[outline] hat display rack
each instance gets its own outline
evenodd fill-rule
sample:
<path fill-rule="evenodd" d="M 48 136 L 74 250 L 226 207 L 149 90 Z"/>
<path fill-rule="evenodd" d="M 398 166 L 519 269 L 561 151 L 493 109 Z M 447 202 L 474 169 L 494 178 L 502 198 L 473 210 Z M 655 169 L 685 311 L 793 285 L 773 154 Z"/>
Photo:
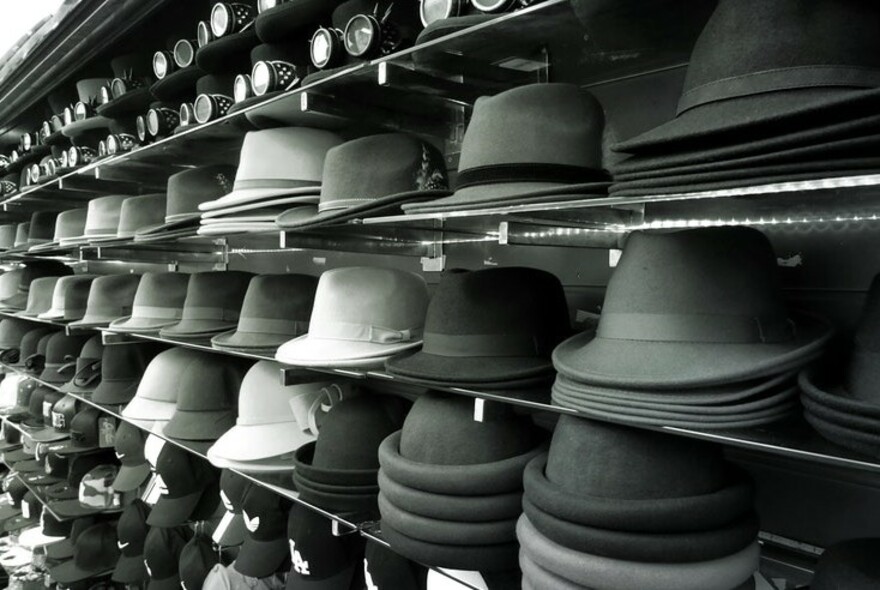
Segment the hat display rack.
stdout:
<path fill-rule="evenodd" d="M 184 6 L 158 2 L 134 43 L 110 39 L 48 85 L 33 105 L 0 123 L 0 383 L 0 566 L 22 585 L 215 587 L 429 589 L 779 590 L 876 587 L 880 580 L 874 561 L 880 464 L 874 337 L 878 293 L 876 109 L 879 9 L 869 3 L 820 1 L 807 14 L 796 0 L 557 0 L 531 1 L 198 0 Z M 36 72 L 53 79 L 45 59 Z"/>

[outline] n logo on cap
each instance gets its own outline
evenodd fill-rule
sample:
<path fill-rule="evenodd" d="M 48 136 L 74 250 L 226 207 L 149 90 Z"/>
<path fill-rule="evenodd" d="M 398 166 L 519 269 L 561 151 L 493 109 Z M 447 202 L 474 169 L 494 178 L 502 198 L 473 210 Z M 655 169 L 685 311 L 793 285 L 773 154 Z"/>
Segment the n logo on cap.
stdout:
<path fill-rule="evenodd" d="M 296 550 L 295 543 L 292 539 L 288 539 L 291 557 L 291 560 L 294 570 L 301 575 L 307 576 L 311 575 L 309 569 L 309 562 L 303 559 L 299 551 Z"/>
<path fill-rule="evenodd" d="M 246 512 L 243 511 L 243 518 L 245 522 L 246 527 L 251 533 L 256 532 L 260 525 L 260 517 L 249 518 Z"/>
<path fill-rule="evenodd" d="M 380 590 L 378 586 L 373 582 L 369 569 L 367 560 L 365 558 L 363 562 L 364 572 L 364 577 L 367 590 Z"/>

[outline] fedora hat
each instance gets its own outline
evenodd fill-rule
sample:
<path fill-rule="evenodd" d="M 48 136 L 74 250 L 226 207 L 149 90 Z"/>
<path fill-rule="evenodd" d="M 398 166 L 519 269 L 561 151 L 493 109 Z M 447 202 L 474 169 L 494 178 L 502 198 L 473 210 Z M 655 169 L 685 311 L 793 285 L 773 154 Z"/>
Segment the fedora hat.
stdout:
<path fill-rule="evenodd" d="M 602 386 L 664 390 L 721 385 L 772 376 L 783 370 L 793 370 L 822 347 L 831 334 L 826 321 L 801 314 L 790 314 L 784 305 L 778 281 L 775 256 L 768 240 L 759 231 L 748 228 L 716 228 L 688 230 L 659 234 L 635 233 L 628 239 L 622 258 L 609 282 L 602 313 L 595 336 L 586 332 L 564 341 L 553 351 L 553 361 L 558 370 L 584 383 Z"/>
<path fill-rule="evenodd" d="M 310 59 L 308 42 L 302 38 L 273 43 L 262 43 L 254 47 L 250 52 L 251 68 L 247 73 L 241 73 L 235 77 L 234 90 L 235 104 L 229 109 L 230 113 L 238 112 L 260 102 L 268 100 L 298 86 L 313 69 Z M 261 127 L 271 127 L 275 125 L 257 125 Z"/>
<path fill-rule="evenodd" d="M 68 240 L 68 245 L 74 245 L 85 244 L 91 241 L 98 241 L 116 239 L 119 223 L 122 204 L 127 197 L 123 195 L 109 195 L 92 199 L 88 203 L 85 226 L 82 235 Z"/>
<path fill-rule="evenodd" d="M 806 14 L 796 0 L 774 2 L 721 0 L 697 41 L 692 53 L 675 119 L 614 147 L 618 151 L 635 152 L 668 151 L 672 145 L 741 141 L 744 133 L 750 136 L 772 135 L 787 130 L 850 118 L 861 103 L 877 105 L 880 66 L 878 41 L 873 33 L 880 24 L 880 9 L 869 3 L 820 1 Z M 816 38 L 826 41 L 817 45 Z"/>
<path fill-rule="evenodd" d="M 155 226 L 164 223 L 164 217 L 167 205 L 166 195 L 159 193 L 126 198 L 122 204 L 116 238 L 125 239 L 133 238 L 139 229 Z"/>
<path fill-rule="evenodd" d="M 186 297 L 189 278 L 189 274 L 172 272 L 162 273 L 147 272 L 142 275 L 137 287 L 132 306 L 131 315 L 117 318 L 110 322 L 109 328 L 114 331 L 138 333 L 157 332 L 163 327 L 177 323 L 181 318 Z"/>
<path fill-rule="evenodd" d="M 134 397 L 146 368 L 151 361 L 164 347 L 154 343 L 138 343 L 121 346 L 108 346 L 103 349 L 100 368 L 100 382 L 94 388 L 90 398 L 96 403 L 111 405 L 119 405 L 127 403 Z"/>
<path fill-rule="evenodd" d="M 24 271 L 22 268 L 16 268 L 3 272 L 0 276 L 0 302 L 17 294 L 20 282 Z"/>
<path fill-rule="evenodd" d="M 570 332 L 567 306 L 561 283 L 555 276 L 541 270 L 519 267 L 511 267 L 450 274 L 442 279 L 427 309 L 424 342 L 421 350 L 407 356 L 399 356 L 388 360 L 386 366 L 389 372 L 409 378 L 437 383 L 456 383 L 460 381 L 472 383 L 513 382 L 522 379 L 547 376 L 551 373 L 550 352 Z"/>
<path fill-rule="evenodd" d="M 30 222 L 22 222 L 16 225 L 16 232 L 13 244 L 13 250 L 25 248 L 27 247 L 27 243 L 30 226 Z"/>
<path fill-rule="evenodd" d="M 122 411 L 122 417 L 139 423 L 167 422 L 173 416 L 180 391 L 181 380 L 177 377 L 186 373 L 188 365 L 203 363 L 204 352 L 181 348 L 171 348 L 158 354 L 149 362 L 137 387 L 135 395 Z"/>
<path fill-rule="evenodd" d="M 73 274 L 72 269 L 61 262 L 45 260 L 27 262 L 19 274 L 16 270 L 6 272 L 3 276 L 10 275 L 9 281 L 14 281 L 18 276 L 18 283 L 15 293 L 0 300 L 0 308 L 16 310 L 21 310 L 26 307 L 30 285 L 34 279 L 49 276 L 64 276 Z"/>
<path fill-rule="evenodd" d="M 46 243 L 33 246 L 29 251 L 38 252 L 58 247 L 65 247 L 70 245 L 71 240 L 75 240 L 84 235 L 88 211 L 87 208 L 80 208 L 61 212 L 56 217 L 53 237 L 51 241 Z"/>
<path fill-rule="evenodd" d="M 186 297 L 179 323 L 160 328 L 160 336 L 187 339 L 208 337 L 235 327 L 239 319 L 242 306 L 249 282 L 254 275 L 243 271 L 210 271 L 190 274 Z"/>
<path fill-rule="evenodd" d="M 96 277 L 92 275 L 73 275 L 58 278 L 53 293 L 52 304 L 49 310 L 38 315 L 37 318 L 64 321 L 71 321 L 79 319 L 84 316 L 91 284 Z"/>
<path fill-rule="evenodd" d="M 15 314 L 24 317 L 36 317 L 43 313 L 48 312 L 52 306 L 52 302 L 55 286 L 60 277 L 41 277 L 33 281 L 28 294 L 27 305 L 25 309 Z"/>
<path fill-rule="evenodd" d="M 47 344 L 45 366 L 39 377 L 43 381 L 55 384 L 61 384 L 73 377 L 75 365 L 72 361 L 77 358 L 86 341 L 90 339 L 88 335 L 68 335 L 62 332 L 55 332 L 49 339 Z"/>
<path fill-rule="evenodd" d="M 249 283 L 236 329 L 212 337 L 211 341 L 213 348 L 273 352 L 287 340 L 301 336 L 307 332 L 318 281 L 315 277 L 298 274 L 280 274 L 254 276 Z"/>
<path fill-rule="evenodd" d="M 0 226 L 0 250 L 6 251 L 14 246 L 14 241 L 16 228 L 16 224 L 4 224 Z M 1 183 L 6 181 L 0 181 Z"/>
<path fill-rule="evenodd" d="M 101 334 L 90 338 L 83 346 L 75 361 L 75 371 L 73 377 L 60 388 L 63 393 L 82 393 L 91 392 L 100 383 L 101 375 L 101 364 L 105 348 L 102 343 Z"/>
<path fill-rule="evenodd" d="M 0 319 L 0 350 L 5 351 L 15 350 L 20 351 L 21 344 L 24 338 L 33 328 L 33 324 L 25 320 L 13 318 Z"/>
<path fill-rule="evenodd" d="M 56 212 L 40 211 L 32 214 L 27 229 L 27 233 L 24 242 L 17 243 L 9 252 L 26 252 L 30 248 L 38 245 L 50 243 L 52 241 L 57 214 Z"/>
<path fill-rule="evenodd" d="M 428 297 L 426 283 L 421 276 L 406 271 L 368 267 L 349 267 L 326 271 L 320 277 L 315 295 L 308 333 L 285 343 L 278 350 L 275 356 L 282 363 L 305 366 L 358 366 L 379 364 L 390 355 L 418 346 L 421 342 Z M 360 302 L 357 306 L 350 305 L 352 295 Z"/>
<path fill-rule="evenodd" d="M 541 200 L 568 200 L 604 196 L 611 177 L 602 169 L 602 138 L 604 127 L 604 115 L 601 104 L 588 92 L 571 84 L 534 84 L 516 88 L 490 97 L 481 97 L 475 102 L 473 115 L 464 136 L 454 195 L 443 199 L 404 205 L 404 210 L 411 213 L 471 209 L 495 205 L 518 204 Z"/>
<path fill-rule="evenodd" d="M 285 203 L 316 203 L 320 192 L 325 157 L 330 149 L 342 144 L 343 140 L 333 132 L 302 127 L 286 127 L 249 132 L 245 137 L 232 191 L 216 200 L 200 203 L 198 208 L 202 211 L 213 211 L 252 203 L 261 202 L 280 197 L 303 197 Z"/>
<path fill-rule="evenodd" d="M 202 203 L 218 199 L 232 190 L 235 168 L 221 165 L 209 165 L 185 170 L 169 176 L 167 187 L 167 204 L 164 223 L 143 228 L 136 232 L 135 238 L 142 237 L 157 236 L 196 224 L 200 216 L 198 206 Z"/>
<path fill-rule="evenodd" d="M 103 102 L 95 108 L 98 114 L 110 118 L 120 118 L 134 113 L 143 112 L 154 99 L 150 91 L 152 79 L 152 55 L 145 52 L 135 52 L 118 56 L 111 59 L 110 64 L 114 77 L 102 90 L 101 97 Z"/>
<path fill-rule="evenodd" d="M 282 229 L 303 229 L 345 221 L 358 217 L 376 215 L 382 212 L 399 211 L 400 205 L 406 201 L 426 200 L 449 195 L 447 174 L 442 154 L 433 146 L 414 137 L 398 133 L 369 136 L 346 142 L 329 150 L 325 158 L 319 204 L 316 215 L 302 219 L 284 212 L 276 221 Z"/>
<path fill-rule="evenodd" d="M 71 105 L 64 110 L 63 117 L 64 125 L 61 130 L 63 135 L 74 140 L 80 139 L 85 136 L 104 133 L 109 127 L 110 119 L 96 114 L 96 110 L 100 97 L 101 89 L 111 81 L 106 78 L 87 78 L 76 82 L 76 88 L 79 101 L 76 105 Z"/>
<path fill-rule="evenodd" d="M 45 326 L 32 327 L 21 339 L 18 351 L 20 356 L 16 362 L 9 362 L 9 359 L 6 360 L 10 367 L 16 368 L 24 370 L 29 370 L 28 365 L 34 366 L 31 357 L 38 354 L 37 351 L 42 339 L 55 331 L 55 326 Z M 49 344 L 47 340 L 43 347 Z M 15 398 L 13 392 L 13 405 Z M 46 352 L 44 347 L 43 352 Z"/>
<path fill-rule="evenodd" d="M 293 453 L 301 446 L 315 440 L 315 436 L 308 430 L 309 413 L 296 412 L 296 408 L 310 408 L 322 403 L 326 397 L 326 389 L 331 383 L 319 381 L 287 387 L 281 386 L 278 377 L 281 366 L 275 362 L 259 361 L 250 368 L 242 381 L 238 398 L 238 415 L 235 425 L 221 436 L 208 451 L 208 458 L 213 462 L 214 457 L 242 462 L 265 460 Z M 291 462 L 287 470 L 294 468 Z"/>
<path fill-rule="evenodd" d="M 114 274 L 95 278 L 90 287 L 84 316 L 70 325 L 80 327 L 96 327 L 108 325 L 113 320 L 131 313 L 134 298 L 141 276 L 136 274 Z"/>

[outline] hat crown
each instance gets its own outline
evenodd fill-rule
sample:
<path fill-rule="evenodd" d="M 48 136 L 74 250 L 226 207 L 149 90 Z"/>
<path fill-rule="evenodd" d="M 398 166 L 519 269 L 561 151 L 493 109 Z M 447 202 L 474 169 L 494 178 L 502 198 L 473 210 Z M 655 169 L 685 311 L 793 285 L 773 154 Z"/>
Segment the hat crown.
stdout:
<path fill-rule="evenodd" d="M 7 249 L 13 247 L 15 238 L 16 228 L 16 224 L 5 224 L 0 226 L 0 248 Z"/>
<path fill-rule="evenodd" d="M 165 221 L 170 222 L 183 216 L 199 214 L 198 204 L 218 199 L 232 190 L 236 170 L 233 166 L 213 165 L 184 170 L 169 177 L 167 185 L 167 200 Z"/>
<path fill-rule="evenodd" d="M 238 393 L 244 376 L 244 368 L 241 362 L 210 353 L 201 352 L 198 356 L 193 357 L 187 365 L 173 377 L 178 384 L 177 411 L 192 412 L 227 410 L 234 410 L 237 406 Z"/>
<path fill-rule="evenodd" d="M 858 0 L 822 0 L 806 3 L 796 0 L 721 0 L 696 42 L 688 68 L 679 110 L 687 106 L 695 89 L 704 89 L 739 78 L 740 88 L 731 85 L 729 92 L 722 91 L 715 97 L 720 100 L 736 96 L 755 78 L 746 78 L 760 73 L 778 71 L 790 81 L 781 88 L 816 87 L 824 84 L 798 82 L 798 76 L 809 76 L 811 67 L 837 66 L 872 69 L 880 67 L 880 41 L 876 34 L 880 24 L 880 9 L 875 3 Z"/>
<path fill-rule="evenodd" d="M 57 215 L 56 213 L 43 211 L 32 213 L 27 241 L 31 243 L 51 241 L 53 238 Z"/>
<path fill-rule="evenodd" d="M 308 322 L 311 314 L 318 282 L 318 278 L 309 275 L 295 274 L 280 274 L 276 275 L 259 275 L 251 278 L 242 306 L 241 315 L 242 323 L 248 318 L 290 320 Z"/>
<path fill-rule="evenodd" d="M 141 278 L 135 295 L 133 307 L 162 307 L 182 309 L 185 301 L 190 277 L 188 274 L 172 272 L 164 273 L 157 273 L 147 272 Z"/>
<path fill-rule="evenodd" d="M 320 435 L 316 441 L 312 463 L 313 467 L 336 469 L 378 469 L 378 447 L 383 439 L 400 428 L 403 423 L 404 405 L 400 398 L 365 396 L 343 399 L 333 406 L 322 423 Z M 351 444 L 352 440 L 357 440 L 358 444 Z"/>
<path fill-rule="evenodd" d="M 138 465 L 146 462 L 144 455 L 144 448 L 145 438 L 141 430 L 127 422 L 121 421 L 118 426 L 115 438 L 114 445 L 117 455 L 123 465 Z"/>
<path fill-rule="evenodd" d="M 59 277 L 41 277 L 32 281 L 28 296 L 28 300 L 26 308 L 26 312 L 33 314 L 47 311 L 51 306 L 55 288 Z"/>
<path fill-rule="evenodd" d="M 127 197 L 123 195 L 108 195 L 110 196 L 100 197 L 89 201 L 84 236 L 101 236 L 109 234 L 116 235 L 118 228 L 122 205 L 124 201 Z"/>
<path fill-rule="evenodd" d="M 703 442 L 679 438 L 666 434 L 568 416 L 561 416 L 557 425 L 551 442 L 546 468 L 546 477 L 567 492 L 604 498 L 641 500 L 685 497 L 715 492 L 728 484 L 727 469 L 720 447 Z"/>
<path fill-rule="evenodd" d="M 186 298 L 184 303 L 182 316 L 183 320 L 192 319 L 200 319 L 200 308 L 207 308 L 218 309 L 226 312 L 223 319 L 229 321 L 237 321 L 240 313 L 249 282 L 254 275 L 248 272 L 240 271 L 208 271 L 190 274 Z"/>
<path fill-rule="evenodd" d="M 79 357 L 80 358 L 97 360 L 102 358 L 105 347 L 104 346 L 100 335 L 91 338 L 84 344 L 80 352 Z"/>
<path fill-rule="evenodd" d="M 50 339 L 47 346 L 46 359 L 46 364 L 60 364 L 68 362 L 78 356 L 84 344 L 89 337 L 85 336 L 67 335 L 62 332 L 56 332 Z"/>
<path fill-rule="evenodd" d="M 41 338 L 42 338 L 52 329 L 48 328 L 39 328 L 28 331 L 21 339 L 20 352 L 20 359 L 26 359 L 37 352 L 37 346 Z"/>
<path fill-rule="evenodd" d="M 27 242 L 30 230 L 30 222 L 24 222 L 18 224 L 16 228 L 16 233 L 14 241 L 14 247 L 25 245 Z"/>
<path fill-rule="evenodd" d="M 156 349 L 149 344 L 132 344 L 124 346 L 108 346 L 103 349 L 101 366 L 102 382 L 111 381 L 131 380 L 135 381 L 140 379 L 144 374 L 151 360 L 156 354 Z"/>
<path fill-rule="evenodd" d="M 404 422 L 400 442 L 400 455 L 412 461 L 433 465 L 473 465 L 495 462 L 528 452 L 538 444 L 538 434 L 533 424 L 526 418 L 504 408 L 481 422 L 474 421 L 473 402 L 466 398 L 430 392 L 420 396 L 414 403 Z"/>
<path fill-rule="evenodd" d="M 0 274 L 0 298 L 4 299 L 15 295 L 18 291 L 20 283 L 24 273 L 23 269 L 14 269 Z"/>
<path fill-rule="evenodd" d="M 282 365 L 271 361 L 258 361 L 247 372 L 242 380 L 238 400 L 239 416 L 238 423 L 244 425 L 271 424 L 281 422 L 296 422 L 296 416 L 291 406 L 291 400 L 300 396 L 307 396 L 313 400 L 328 383 L 324 382 L 305 383 L 292 386 L 282 386 L 278 377 Z"/>
<path fill-rule="evenodd" d="M 133 557 L 142 555 L 144 548 L 145 540 L 149 530 L 146 520 L 150 512 L 150 507 L 140 499 L 136 498 L 124 510 L 120 516 L 117 526 L 117 535 L 121 552 L 128 557 Z"/>
<path fill-rule="evenodd" d="M 162 352 L 156 355 L 145 369 L 137 389 L 136 397 L 175 405 L 178 397 L 178 383 L 177 377 L 190 362 L 195 362 L 203 353 L 193 350 L 175 347 Z M 116 347 L 107 347 L 108 350 Z"/>
<path fill-rule="evenodd" d="M 321 183 L 324 167 L 325 156 L 330 149 L 342 144 L 344 140 L 333 132 L 303 127 L 283 127 L 250 132 L 246 134 L 241 152 L 239 165 L 235 178 L 235 189 L 273 188 L 272 182 L 285 181 L 292 187 L 301 186 L 316 186 Z"/>
<path fill-rule="evenodd" d="M 56 219 L 53 239 L 56 241 L 63 239 L 75 238 L 84 235 L 88 212 L 88 208 L 82 208 L 60 212 Z"/>
<path fill-rule="evenodd" d="M 572 84 L 552 83 L 527 85 L 491 96 L 481 97 L 475 102 L 473 114 L 464 136 L 459 165 L 459 172 L 486 166 L 513 165 L 518 164 L 533 167 L 540 164 L 565 165 L 597 171 L 602 169 L 602 139 L 605 121 L 603 108 L 592 94 Z"/>
<path fill-rule="evenodd" d="M 123 202 L 120 212 L 117 235 L 119 237 L 130 237 L 139 229 L 154 225 L 163 224 L 167 203 L 165 194 L 151 194 L 126 198 Z"/>
<path fill-rule="evenodd" d="M 247 517 L 251 524 L 248 528 L 251 538 L 260 541 L 268 541 L 285 538 L 286 532 L 286 518 L 289 508 L 289 503 L 278 494 L 261 486 L 254 485 L 249 487 L 242 500 L 242 511 Z"/>
<path fill-rule="evenodd" d="M 71 275 L 73 276 L 60 277 L 55 286 L 52 302 L 51 312 L 63 313 L 67 311 L 72 312 L 83 312 L 87 302 L 92 282 L 97 277 L 90 275 Z"/>
<path fill-rule="evenodd" d="M 101 88 L 108 84 L 110 80 L 106 78 L 88 78 L 76 82 L 76 90 L 80 102 L 89 103 L 95 100 L 100 94 Z"/>
<path fill-rule="evenodd" d="M 191 531 L 185 526 L 167 528 L 155 526 L 150 529 L 145 539 L 143 556 L 149 568 L 151 580 L 164 580 L 178 575 L 179 569 L 179 561 L 182 550 L 192 535 Z"/>
<path fill-rule="evenodd" d="M 141 277 L 137 274 L 116 274 L 102 276 L 95 278 L 91 285 L 88 296 L 86 314 L 93 313 L 108 309 L 115 309 L 122 315 L 130 310 Z"/>
<path fill-rule="evenodd" d="M 448 178 L 442 154 L 432 145 L 409 135 L 394 133 L 369 136 L 349 141 L 329 150 L 326 156 L 318 211 L 327 211 L 352 207 L 397 194 L 448 189 Z"/>
<path fill-rule="evenodd" d="M 231 96 L 233 91 L 234 83 L 234 75 L 226 74 L 209 74 L 200 77 L 196 82 L 196 95 L 202 94 Z"/>
<path fill-rule="evenodd" d="M 102 571 L 98 568 L 105 567 L 111 570 L 115 565 L 119 556 L 116 533 L 115 529 L 107 522 L 94 525 L 83 531 L 77 539 L 74 546 L 74 562 L 78 568 L 90 571 Z"/>

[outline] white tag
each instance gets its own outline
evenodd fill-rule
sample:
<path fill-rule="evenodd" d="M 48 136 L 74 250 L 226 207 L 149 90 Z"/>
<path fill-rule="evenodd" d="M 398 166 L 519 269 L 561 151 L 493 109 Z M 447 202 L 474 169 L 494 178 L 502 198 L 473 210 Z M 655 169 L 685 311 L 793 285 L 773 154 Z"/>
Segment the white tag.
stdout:
<path fill-rule="evenodd" d="M 246 528 L 252 533 L 256 532 L 259 528 L 260 524 L 260 517 L 249 518 L 246 512 L 242 512 L 245 523 Z"/>
<path fill-rule="evenodd" d="M 236 516 L 230 512 L 225 512 L 212 535 L 212 539 L 217 545 L 221 545 L 222 540 L 227 530 Z"/>
<path fill-rule="evenodd" d="M 482 423 L 484 421 L 485 407 L 485 400 L 480 398 L 476 398 L 474 402 L 474 421 Z"/>
<path fill-rule="evenodd" d="M 155 505 L 158 501 L 162 494 L 159 485 L 157 485 L 157 476 L 153 476 L 153 477 L 148 484 L 142 498 L 144 502 L 151 506 Z"/>
<path fill-rule="evenodd" d="M 51 402 L 46 402 L 44 401 L 42 405 L 42 412 L 45 420 L 51 422 L 51 412 L 53 405 Z"/>
<path fill-rule="evenodd" d="M 609 249 L 609 267 L 614 268 L 616 267 L 622 255 L 623 250 L 617 249 Z"/>
<path fill-rule="evenodd" d="M 22 502 L 21 506 L 22 514 L 26 520 L 31 518 L 31 513 L 30 504 L 27 502 Z"/>

